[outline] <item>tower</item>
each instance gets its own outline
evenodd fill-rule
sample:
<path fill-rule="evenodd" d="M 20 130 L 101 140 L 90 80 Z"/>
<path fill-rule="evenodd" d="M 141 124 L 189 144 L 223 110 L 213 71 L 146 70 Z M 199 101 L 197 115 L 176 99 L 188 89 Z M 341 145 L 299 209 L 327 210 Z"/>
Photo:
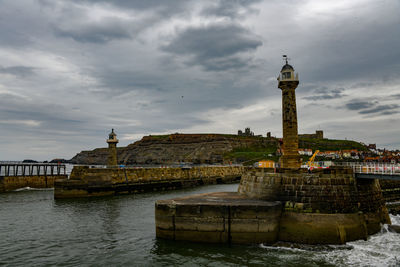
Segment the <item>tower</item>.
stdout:
<path fill-rule="evenodd" d="M 118 165 L 117 156 L 117 143 L 120 141 L 115 137 L 118 136 L 114 133 L 114 129 L 111 130 L 113 131 L 109 134 L 109 138 L 105 141 L 108 143 L 109 153 L 107 164 L 109 166 L 114 166 Z"/>
<path fill-rule="evenodd" d="M 282 114 L 283 136 L 283 155 L 281 158 L 281 167 L 286 168 L 300 168 L 301 164 L 300 157 L 298 151 L 298 133 L 297 116 L 296 103 L 295 90 L 299 84 L 298 75 L 294 73 L 294 68 L 288 64 L 288 59 L 284 54 L 284 59 L 286 60 L 286 64 L 282 68 L 282 69 L 278 78 L 278 86 L 282 91 Z"/>

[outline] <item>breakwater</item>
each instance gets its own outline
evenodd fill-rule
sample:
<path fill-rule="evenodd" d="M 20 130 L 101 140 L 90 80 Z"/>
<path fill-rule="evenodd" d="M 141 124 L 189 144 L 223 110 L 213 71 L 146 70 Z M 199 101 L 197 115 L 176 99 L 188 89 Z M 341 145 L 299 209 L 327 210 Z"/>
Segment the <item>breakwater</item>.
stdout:
<path fill-rule="evenodd" d="M 281 200 L 284 204 L 283 212 L 280 222 L 280 232 L 277 240 L 284 241 L 306 243 L 343 243 L 354 240 L 368 238 L 366 237 L 379 231 L 382 223 L 390 223 L 390 221 L 379 181 L 375 179 L 357 179 L 351 168 L 333 167 L 329 169 L 321 169 L 310 172 L 303 170 L 279 169 L 277 174 L 272 169 L 260 170 L 255 169 L 248 172 L 244 175 L 238 190 L 242 194 L 250 198 L 262 199 L 268 201 Z"/>
<path fill-rule="evenodd" d="M 0 193 L 12 191 L 21 188 L 29 187 L 34 188 L 54 188 L 54 181 L 58 178 L 67 179 L 66 166 L 63 164 L 35 164 L 13 163 L 6 163 L 4 164 L 0 164 Z"/>
<path fill-rule="evenodd" d="M 390 220 L 378 179 L 356 179 L 352 168 L 334 167 L 329 169 L 321 169 L 310 172 L 306 169 L 268 169 L 256 168 L 247 170 L 243 175 L 239 186 L 238 193 L 214 193 L 160 201 L 156 202 L 156 229 L 157 237 L 176 240 L 183 240 L 200 242 L 231 243 L 261 243 L 272 244 L 279 241 L 309 244 L 340 244 L 359 239 L 365 239 L 370 235 L 379 232 L 382 224 L 386 223 L 390 224 Z"/>
<path fill-rule="evenodd" d="M 379 180 L 380 186 L 381 186 L 382 194 L 385 199 L 387 207 L 390 213 L 395 214 L 400 214 L 400 181 L 396 180 Z"/>
<path fill-rule="evenodd" d="M 34 188 L 53 188 L 55 180 L 60 178 L 67 179 L 67 175 L 52 175 L 48 176 L 42 175 L 34 175 L 30 176 L 6 176 L 0 177 L 0 193 L 12 191 L 18 189 L 27 187 Z"/>
<path fill-rule="evenodd" d="M 54 198 L 61 198 L 85 197 L 100 196 L 105 196 L 123 194 L 170 190 L 191 187 L 200 185 L 239 182 L 245 167 L 239 166 L 211 166 L 184 168 L 92 168 L 88 166 L 75 166 L 71 173 L 69 179 L 56 179 L 55 184 Z"/>

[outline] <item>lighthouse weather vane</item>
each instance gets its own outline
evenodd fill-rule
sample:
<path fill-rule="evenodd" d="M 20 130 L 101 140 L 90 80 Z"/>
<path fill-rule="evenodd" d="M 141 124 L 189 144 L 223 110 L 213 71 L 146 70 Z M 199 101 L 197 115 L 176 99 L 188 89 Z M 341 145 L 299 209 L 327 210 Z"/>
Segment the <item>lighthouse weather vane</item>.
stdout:
<path fill-rule="evenodd" d="M 286 56 L 288 55 L 283 55 L 283 60 L 285 60 L 286 64 L 288 64 L 288 60 L 289 60 L 291 59 Z"/>

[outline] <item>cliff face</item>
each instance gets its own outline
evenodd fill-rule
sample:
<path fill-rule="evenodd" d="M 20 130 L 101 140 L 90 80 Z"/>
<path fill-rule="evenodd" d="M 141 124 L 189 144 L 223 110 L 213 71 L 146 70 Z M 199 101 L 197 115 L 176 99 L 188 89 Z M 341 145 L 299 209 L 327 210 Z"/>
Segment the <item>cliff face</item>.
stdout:
<path fill-rule="evenodd" d="M 131 165 L 134 164 L 167 164 L 181 162 L 205 163 L 209 164 L 218 163 L 223 163 L 225 154 L 237 148 L 256 147 L 263 147 L 276 146 L 277 141 L 275 139 L 258 137 L 248 137 L 232 135 L 212 134 L 173 134 L 162 136 L 145 136 L 141 140 L 129 145 L 125 147 L 118 148 L 118 160 L 119 164 Z M 83 151 L 79 153 L 71 159 L 71 163 L 82 164 L 106 164 L 108 153 L 107 148 L 100 148 L 90 151 Z"/>
<path fill-rule="evenodd" d="M 101 165 L 105 165 L 107 164 L 108 152 L 108 148 L 99 148 L 89 151 L 83 151 L 74 156 L 70 161 L 71 163 L 76 164 L 80 164 L 95 165 L 99 164 Z M 117 148 L 117 155 L 120 156 L 121 152 L 126 148 L 124 147 L 120 147 L 122 148 Z"/>
<path fill-rule="evenodd" d="M 275 152 L 279 146 L 279 140 L 275 138 L 269 138 L 254 136 L 246 136 L 215 134 L 170 134 L 172 135 L 152 136 L 145 136 L 141 140 L 127 146 L 127 147 L 117 147 L 118 163 L 126 165 L 161 164 L 170 164 L 182 162 L 191 162 L 195 164 L 202 164 L 227 163 L 229 162 L 251 164 L 256 161 L 263 159 L 271 159 L 277 161 L 278 157 Z M 311 148 L 314 152 L 317 148 L 321 151 L 351 149 L 366 150 L 365 146 L 354 141 L 308 138 L 299 138 L 299 148 Z M 80 164 L 99 164 L 106 165 L 108 154 L 108 148 L 98 148 L 91 151 L 83 151 L 79 153 L 71 159 L 71 163 Z"/>

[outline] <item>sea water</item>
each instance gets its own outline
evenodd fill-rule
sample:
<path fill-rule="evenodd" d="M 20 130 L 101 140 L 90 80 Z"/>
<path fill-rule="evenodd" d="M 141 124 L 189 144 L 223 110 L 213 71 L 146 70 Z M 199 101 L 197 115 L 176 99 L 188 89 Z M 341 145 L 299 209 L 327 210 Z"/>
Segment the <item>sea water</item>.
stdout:
<path fill-rule="evenodd" d="M 233 245 L 199 244 L 187 242 L 176 242 L 168 240 L 157 240 L 155 236 L 154 204 L 156 200 L 165 199 L 200 193 L 223 191 L 236 191 L 239 185 L 214 185 L 174 191 L 87 199 L 53 200 L 53 190 L 43 190 L 27 189 L 0 195 L 0 266 L 11 266 L 400 266 L 400 234 L 389 232 L 387 226 L 383 226 L 381 232 L 369 237 L 367 241 L 362 240 L 348 243 L 341 246 L 305 246 L 289 244 L 278 246 L 270 246 L 262 244 L 248 245 Z M 400 224 L 400 216 L 391 216 L 392 224 Z"/>

